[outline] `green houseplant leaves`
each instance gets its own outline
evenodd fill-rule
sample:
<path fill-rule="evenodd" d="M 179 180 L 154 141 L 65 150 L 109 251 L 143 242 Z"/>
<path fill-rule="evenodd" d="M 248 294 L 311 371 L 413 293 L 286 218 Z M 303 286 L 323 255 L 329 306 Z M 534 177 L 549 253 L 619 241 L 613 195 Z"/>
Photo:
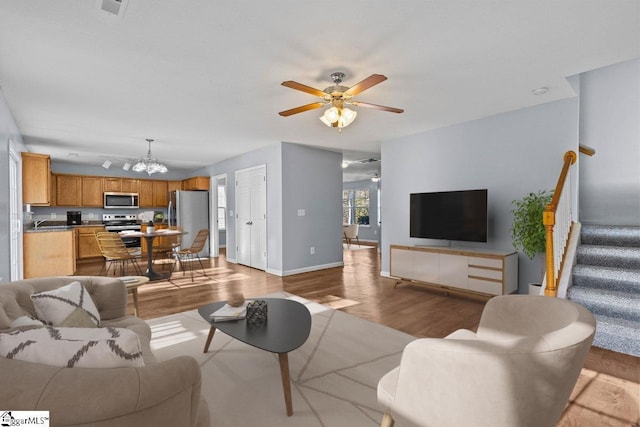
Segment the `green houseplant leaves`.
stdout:
<path fill-rule="evenodd" d="M 520 200 L 516 200 L 512 201 L 513 226 L 511 230 L 513 243 L 515 248 L 523 251 L 531 260 L 537 255 L 546 251 L 546 235 L 543 223 L 543 214 L 545 207 L 552 199 L 553 191 L 546 190 L 535 193 L 530 193 Z"/>

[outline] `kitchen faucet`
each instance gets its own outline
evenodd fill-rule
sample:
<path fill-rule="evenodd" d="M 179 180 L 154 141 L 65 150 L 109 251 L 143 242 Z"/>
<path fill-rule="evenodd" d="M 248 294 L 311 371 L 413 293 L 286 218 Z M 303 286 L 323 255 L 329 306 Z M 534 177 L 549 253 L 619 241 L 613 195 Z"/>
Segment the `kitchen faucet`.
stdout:
<path fill-rule="evenodd" d="M 39 220 L 35 220 L 34 223 L 34 229 L 36 229 L 37 231 L 38 226 L 45 222 L 46 221 L 48 220 L 46 219 L 41 219 Z"/>

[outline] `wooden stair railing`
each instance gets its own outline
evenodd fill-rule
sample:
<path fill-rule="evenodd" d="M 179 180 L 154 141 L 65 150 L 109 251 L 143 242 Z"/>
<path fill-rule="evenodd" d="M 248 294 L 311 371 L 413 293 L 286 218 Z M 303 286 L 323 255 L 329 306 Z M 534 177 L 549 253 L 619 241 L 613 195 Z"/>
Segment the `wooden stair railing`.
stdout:
<path fill-rule="evenodd" d="M 559 276 L 564 259 L 566 245 L 569 238 L 572 224 L 571 197 L 571 187 L 566 185 L 570 166 L 576 162 L 577 156 L 574 151 L 567 151 L 564 156 L 563 166 L 551 201 L 545 208 L 543 215 L 543 222 L 546 232 L 546 258 L 545 262 L 546 276 L 545 296 L 556 296 Z"/>

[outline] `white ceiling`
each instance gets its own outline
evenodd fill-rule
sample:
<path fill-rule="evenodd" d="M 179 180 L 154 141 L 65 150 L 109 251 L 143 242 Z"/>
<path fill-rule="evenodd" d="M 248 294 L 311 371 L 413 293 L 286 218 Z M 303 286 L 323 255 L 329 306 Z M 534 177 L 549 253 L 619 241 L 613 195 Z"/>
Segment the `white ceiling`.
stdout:
<path fill-rule="evenodd" d="M 381 141 L 576 95 L 564 77 L 640 56 L 640 8 L 638 0 L 463 0 L 364 0 L 337 2 L 301 0 L 127 0 L 124 15 L 117 17 L 99 10 L 103 0 L 4 0 L 0 2 L 0 86 L 30 150 L 51 154 L 53 159 L 97 164 L 108 158 L 116 163 L 142 156 L 148 148 L 144 138 L 153 138 L 152 153 L 171 168 L 193 169 L 282 141 L 346 151 L 352 161 L 379 152 Z M 405 109 L 402 115 L 359 107 L 357 120 L 340 134 L 319 122 L 320 109 L 284 118 L 277 112 L 319 100 L 313 96 L 281 86 L 281 81 L 292 80 L 321 89 L 331 85 L 330 72 L 345 71 L 344 85 L 350 86 L 376 72 L 388 76 L 388 80 L 358 95 L 357 100 Z M 546 95 L 534 96 L 530 91 L 543 85 L 550 89 Z"/>

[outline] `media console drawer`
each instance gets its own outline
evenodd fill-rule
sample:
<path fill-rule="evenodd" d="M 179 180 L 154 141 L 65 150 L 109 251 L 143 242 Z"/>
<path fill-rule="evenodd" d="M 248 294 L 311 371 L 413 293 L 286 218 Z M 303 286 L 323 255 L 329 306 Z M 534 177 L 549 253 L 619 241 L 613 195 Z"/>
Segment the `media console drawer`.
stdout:
<path fill-rule="evenodd" d="M 517 253 L 513 252 L 472 249 L 456 247 L 434 247 L 390 245 L 390 275 L 399 279 L 399 283 L 403 281 L 409 281 L 413 284 L 484 296 L 488 297 L 516 292 L 518 288 L 518 276 Z"/>

